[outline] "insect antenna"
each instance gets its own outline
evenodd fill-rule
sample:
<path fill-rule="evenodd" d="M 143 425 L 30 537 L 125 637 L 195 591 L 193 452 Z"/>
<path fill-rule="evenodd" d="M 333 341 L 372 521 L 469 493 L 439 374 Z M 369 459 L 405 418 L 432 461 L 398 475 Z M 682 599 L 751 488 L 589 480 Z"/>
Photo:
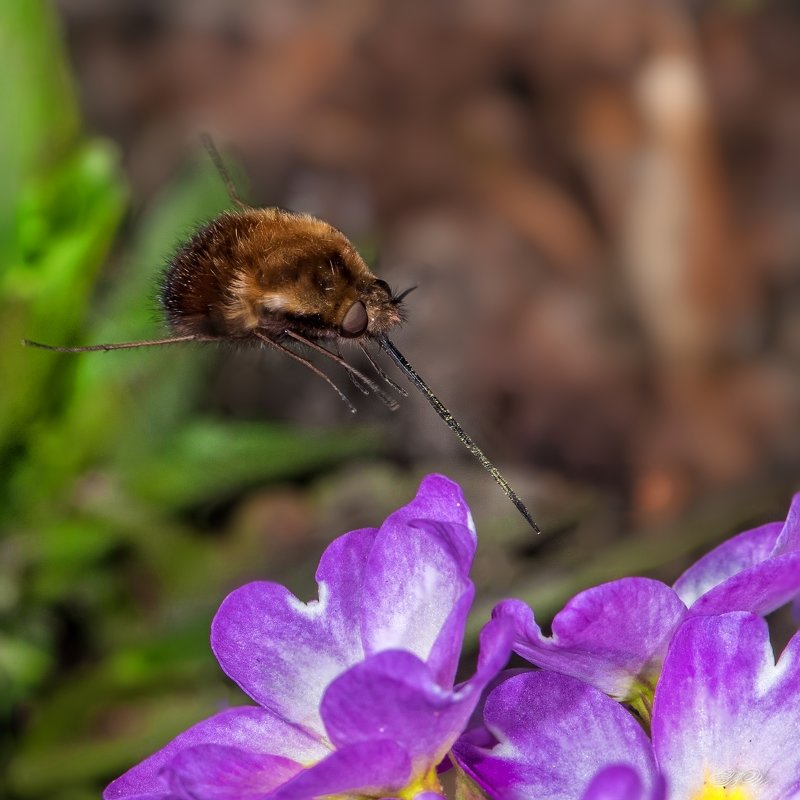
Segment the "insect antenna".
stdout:
<path fill-rule="evenodd" d="M 540 533 L 540 529 L 516 493 L 494 465 L 466 432 L 396 347 L 386 336 L 382 335 L 377 338 L 379 345 L 423 395 L 436 412 L 458 437 L 463 444 L 489 473 L 498 484 L 517 509 L 537 534 Z"/>
<path fill-rule="evenodd" d="M 396 410 L 399 406 L 396 400 L 392 398 L 377 386 L 377 384 L 357 369 L 340 357 L 313 341 L 293 331 L 287 329 L 284 333 L 289 337 L 305 345 L 329 358 L 339 365 L 346 369 L 350 374 L 359 380 L 367 387 L 392 411 Z"/>
<path fill-rule="evenodd" d="M 378 375 L 389 385 L 396 391 L 404 397 L 408 397 L 408 392 L 400 386 L 389 376 L 385 372 L 375 360 L 363 342 L 359 341 L 359 346 L 365 356 Z"/>
<path fill-rule="evenodd" d="M 147 340 L 128 342 L 91 345 L 87 346 L 69 347 L 49 345 L 25 339 L 21 340 L 23 345 L 56 352 L 67 353 L 77 353 L 139 348 L 161 346 L 184 342 L 197 341 L 207 342 L 216 340 L 211 337 L 203 337 L 195 335 L 187 335 L 154 340 Z"/>
<path fill-rule="evenodd" d="M 409 294 L 419 288 L 419 284 L 415 284 L 392 297 L 392 301 L 394 304 L 398 304 L 402 302 Z"/>
<path fill-rule="evenodd" d="M 229 174 L 220 154 L 210 134 L 206 132 L 201 132 L 200 137 L 201 141 L 225 185 L 228 194 L 231 200 L 236 206 L 242 210 L 247 210 L 252 207 L 241 199 L 233 181 Z"/>

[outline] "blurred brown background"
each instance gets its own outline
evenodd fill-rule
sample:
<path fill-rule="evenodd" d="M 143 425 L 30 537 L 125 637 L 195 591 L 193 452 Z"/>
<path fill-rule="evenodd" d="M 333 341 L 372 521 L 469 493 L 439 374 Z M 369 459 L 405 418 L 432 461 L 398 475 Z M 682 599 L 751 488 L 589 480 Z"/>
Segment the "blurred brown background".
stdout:
<path fill-rule="evenodd" d="M 800 479 L 800 6 L 794 1 L 519 0 L 409 1 L 58 0 L 53 6 L 19 5 L 0 12 L 1 58 L 18 91 L 11 103 L 17 150 L 36 135 L 16 188 L 0 195 L 0 248 L 12 268 L 0 273 L 0 357 L 10 378 L 0 396 L 0 669 L 0 795 L 17 800 L 89 800 L 107 782 L 187 726 L 242 696 L 222 677 L 207 646 L 209 621 L 226 592 L 250 579 L 281 580 L 305 599 L 314 595 L 313 569 L 323 548 L 336 534 L 378 522 L 410 497 L 425 472 L 442 471 L 462 482 L 478 526 L 477 598 L 468 632 L 467 654 L 496 599 L 514 595 L 530 602 L 543 623 L 582 588 L 623 575 L 645 574 L 671 581 L 696 557 L 734 532 L 783 516 Z M 507 477 L 545 530 L 537 538 L 420 396 L 411 396 L 394 415 L 335 375 L 360 409 L 354 418 L 316 376 L 274 353 L 191 347 L 70 357 L 22 349 L 21 337 L 71 344 L 162 336 L 152 283 L 169 251 L 227 200 L 197 141 L 200 129 L 212 130 L 246 198 L 259 205 L 278 205 L 322 216 L 348 235 L 375 271 L 397 289 L 420 285 L 408 298 L 409 321 L 393 339 Z M 775 625 L 779 645 L 794 627 L 785 611 Z M 117 175 L 111 141 L 121 152 L 124 176 Z M 1 145 L 0 155 L 17 162 L 14 146 Z M 79 107 L 67 96 L 70 69 Z"/>

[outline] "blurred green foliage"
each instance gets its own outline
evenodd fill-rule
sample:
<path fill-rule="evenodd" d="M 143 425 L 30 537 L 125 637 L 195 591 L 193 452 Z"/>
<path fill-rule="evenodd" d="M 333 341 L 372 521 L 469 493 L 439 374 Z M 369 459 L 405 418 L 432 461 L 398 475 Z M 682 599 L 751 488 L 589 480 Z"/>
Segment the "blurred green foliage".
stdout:
<path fill-rule="evenodd" d="M 0 63 L 7 78 L 4 102 L 8 123 L 0 131 L 0 167 L 7 185 L 0 195 L 0 605 L 0 797 L 70 799 L 96 797 L 100 787 L 179 730 L 213 712 L 227 695 L 206 640 L 210 617 L 236 574 L 258 557 L 255 546 L 199 534 L 185 521 L 187 509 L 225 500 L 256 484 L 307 475 L 375 447 L 373 438 L 350 431 L 313 434 L 276 425 L 222 421 L 197 412 L 209 360 L 198 348 L 186 347 L 73 356 L 22 348 L 22 338 L 65 344 L 137 339 L 162 335 L 154 323 L 154 298 L 160 271 L 180 236 L 228 205 L 223 187 L 211 167 L 195 168 L 134 226 L 133 242 L 97 295 L 98 281 L 126 210 L 126 192 L 114 149 L 106 142 L 83 138 L 58 35 L 46 3 L 0 5 Z"/>

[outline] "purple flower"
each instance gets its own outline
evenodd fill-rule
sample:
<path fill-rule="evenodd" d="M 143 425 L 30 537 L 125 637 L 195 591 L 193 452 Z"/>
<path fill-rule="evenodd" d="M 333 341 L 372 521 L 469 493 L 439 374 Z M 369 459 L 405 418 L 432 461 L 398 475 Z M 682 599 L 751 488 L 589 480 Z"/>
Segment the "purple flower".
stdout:
<path fill-rule="evenodd" d="M 530 608 L 517 599 L 500 602 L 492 616 L 513 619 L 516 630 L 514 651 L 538 666 L 582 679 L 614 698 L 633 703 L 646 719 L 669 642 L 683 621 L 689 617 L 733 611 L 749 611 L 764 615 L 787 603 L 800 592 L 800 494 L 794 497 L 785 522 L 768 524 L 735 536 L 700 559 L 671 586 L 647 578 L 624 578 L 578 593 L 553 620 L 551 637 L 544 636 Z"/>
<path fill-rule="evenodd" d="M 224 601 L 212 624 L 212 647 L 221 667 L 259 706 L 232 708 L 194 726 L 110 785 L 103 797 L 145 800 L 298 800 L 324 795 L 351 794 L 434 798 L 440 791 L 436 769 L 466 725 L 486 685 L 504 665 L 510 652 L 511 631 L 507 621 L 491 621 L 481 633 L 481 655 L 474 677 L 457 687 L 453 685 L 466 618 L 475 591 L 468 575 L 477 542 L 471 516 L 458 486 L 442 476 L 425 478 L 414 501 L 391 515 L 379 529 L 356 530 L 335 540 L 324 553 L 317 572 L 320 599 L 305 603 L 276 583 L 253 583 L 236 590 Z"/>
<path fill-rule="evenodd" d="M 513 800 L 534 797 L 544 800 L 654 800 L 665 796 L 671 800 L 734 800 L 795 800 L 800 794 L 800 632 L 794 636 L 776 665 L 765 620 L 752 613 L 733 612 L 717 616 L 699 616 L 688 619 L 673 637 L 655 693 L 650 741 L 633 716 L 621 705 L 593 687 L 558 673 L 536 672 L 515 675 L 493 688 L 484 705 L 485 732 L 468 731 L 452 750 L 459 765 L 493 800 Z"/>
<path fill-rule="evenodd" d="M 669 651 L 656 692 L 653 711 L 652 740 L 658 763 L 668 782 L 670 798 L 698 797 L 703 798 L 729 797 L 750 800 L 796 800 L 800 794 L 800 634 L 795 634 L 776 664 L 766 622 L 754 614 L 737 612 L 716 616 L 697 617 L 687 621 L 677 633 Z M 728 794 L 722 794 L 719 787 L 726 787 Z"/>

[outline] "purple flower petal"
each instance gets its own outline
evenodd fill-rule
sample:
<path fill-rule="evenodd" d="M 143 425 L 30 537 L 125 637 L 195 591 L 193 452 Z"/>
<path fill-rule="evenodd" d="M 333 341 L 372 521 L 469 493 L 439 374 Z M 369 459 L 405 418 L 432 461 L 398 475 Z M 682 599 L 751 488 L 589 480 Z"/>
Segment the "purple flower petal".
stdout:
<path fill-rule="evenodd" d="M 404 651 L 384 651 L 351 668 L 330 686 L 322 701 L 322 715 L 330 739 L 338 748 L 355 742 L 386 738 L 396 742 L 409 754 L 415 777 L 427 773 L 439 763 L 466 726 L 485 686 L 502 668 L 509 658 L 512 631 L 505 622 L 494 621 L 487 624 L 481 634 L 481 652 L 477 671 L 471 679 L 454 690 L 444 690 L 437 682 L 428 665 L 412 654 Z"/>
<path fill-rule="evenodd" d="M 388 517 L 381 527 L 371 554 L 364 589 L 362 632 L 365 650 L 367 654 L 389 649 L 406 649 L 429 663 L 443 685 L 451 684 L 457 666 L 467 614 L 472 602 L 474 588 L 468 576 L 477 542 L 473 521 L 460 487 L 444 476 L 432 475 L 424 479 L 414 500 Z"/>
<path fill-rule="evenodd" d="M 460 659 L 466 622 L 474 597 L 474 585 L 470 582 L 468 587 L 461 596 L 457 598 L 448 616 L 442 625 L 441 630 L 432 647 L 426 662 L 442 688 L 453 685 Z"/>
<path fill-rule="evenodd" d="M 800 550 L 800 493 L 796 493 L 792 499 L 788 513 L 781 532 L 776 543 L 774 554 L 777 555 Z"/>
<path fill-rule="evenodd" d="M 671 588 L 660 582 L 644 578 L 625 578 L 586 590 L 573 598 L 553 620 L 551 638 L 543 635 L 530 608 L 518 600 L 502 601 L 494 610 L 493 617 L 512 617 L 516 626 L 515 652 L 540 667 L 579 678 L 618 700 L 632 700 L 643 687 L 654 687 L 669 642 L 675 630 L 686 615 L 686 608 Z"/>
<path fill-rule="evenodd" d="M 319 600 L 303 603 L 281 585 L 262 582 L 250 583 L 231 593 L 223 602 L 212 623 L 212 648 L 223 670 L 255 701 L 287 719 L 317 731 L 321 730 L 318 708 L 324 690 L 334 678 L 362 657 L 363 653 L 358 625 L 361 608 L 361 591 L 365 569 L 377 532 L 373 529 L 363 529 L 345 535 L 334 541 L 323 554 L 317 573 Z"/>
<path fill-rule="evenodd" d="M 183 800 L 180 796 L 176 795 L 167 789 L 166 790 L 151 793 L 132 795 L 126 795 L 126 800 Z"/>
<path fill-rule="evenodd" d="M 702 595 L 729 578 L 764 561 L 771 556 L 784 523 L 770 523 L 735 536 L 704 555 L 683 573 L 672 586 L 687 607 L 691 607 Z"/>
<path fill-rule="evenodd" d="M 468 571 L 471 565 L 477 540 L 473 519 L 460 487 L 457 483 L 442 475 L 432 474 L 424 478 L 415 497 L 410 503 L 394 512 L 388 517 L 384 525 L 398 530 L 418 520 L 433 521 L 450 524 L 467 529 L 469 537 L 459 541 L 456 545 L 461 561 L 462 570 Z"/>
<path fill-rule="evenodd" d="M 789 800 L 800 795 L 800 634 L 795 635 L 775 665 L 766 622 L 754 614 L 740 612 L 689 619 L 677 632 L 669 651 L 655 697 L 652 725 L 653 744 L 659 764 L 670 786 L 670 797 L 694 797 L 726 786 L 739 791 L 739 796 L 762 800 Z"/>
<path fill-rule="evenodd" d="M 304 731 L 287 723 L 266 709 L 247 707 L 240 707 L 227 710 L 199 723 L 178 736 L 163 748 L 131 769 L 108 786 L 104 793 L 105 800 L 116 800 L 120 798 L 133 798 L 141 795 L 170 796 L 169 788 L 162 771 L 182 750 L 208 744 L 242 748 L 254 754 L 265 754 L 283 757 L 304 763 L 312 762 L 324 757 L 331 751 Z"/>
<path fill-rule="evenodd" d="M 452 683 L 459 656 L 466 619 L 474 594 L 474 587 L 468 576 L 468 566 L 464 551 L 474 547 L 471 531 L 462 525 L 424 521 L 396 523 L 393 515 L 380 529 L 370 556 L 363 591 L 362 631 L 365 651 L 370 654 L 386 650 L 403 650 L 413 653 L 425 662 L 429 660 L 442 685 Z"/>
<path fill-rule="evenodd" d="M 550 800 L 575 800 L 586 792 L 600 770 L 611 765 L 627 764 L 639 777 L 646 792 L 654 783 L 655 767 L 650 744 L 641 727 L 625 708 L 596 689 L 570 677 L 548 672 L 531 672 L 511 677 L 492 691 L 485 704 L 485 723 L 498 742 L 493 748 L 479 747 L 460 739 L 452 750 L 461 768 L 495 800 L 527 800 L 546 796 Z"/>
<path fill-rule="evenodd" d="M 615 764 L 601 770 L 590 783 L 589 787 L 583 795 L 582 800 L 663 800 L 665 796 L 665 786 L 662 778 L 657 779 L 651 792 L 646 791 L 639 773 L 630 766 L 623 764 Z"/>
<path fill-rule="evenodd" d="M 524 668 L 505 669 L 491 680 L 483 690 L 481 699 L 475 708 L 461 738 L 473 745 L 490 748 L 496 743 L 494 736 L 486 727 L 484 721 L 484 709 L 486 700 L 493 690 L 503 682 L 516 675 L 529 673 L 530 669 Z"/>
<path fill-rule="evenodd" d="M 272 790 L 278 788 L 303 770 L 303 766 L 295 761 L 277 756 L 255 753 L 229 746 L 215 745 L 202 745 L 181 751 L 164 770 L 171 789 L 177 797 L 193 800 L 198 797 L 207 800 L 259 800 Z"/>
<path fill-rule="evenodd" d="M 765 615 L 792 601 L 800 591 L 800 550 L 775 557 L 772 557 L 757 565 L 739 572 L 708 591 L 697 600 L 690 608 L 690 615 L 713 615 L 733 611 L 747 611 Z"/>
<path fill-rule="evenodd" d="M 410 763 L 407 755 L 395 742 L 381 740 L 355 743 L 332 753 L 325 759 L 310 767 L 264 798 L 264 800 L 301 800 L 345 793 L 372 796 L 382 796 L 401 789 L 407 784 L 410 774 Z"/>

